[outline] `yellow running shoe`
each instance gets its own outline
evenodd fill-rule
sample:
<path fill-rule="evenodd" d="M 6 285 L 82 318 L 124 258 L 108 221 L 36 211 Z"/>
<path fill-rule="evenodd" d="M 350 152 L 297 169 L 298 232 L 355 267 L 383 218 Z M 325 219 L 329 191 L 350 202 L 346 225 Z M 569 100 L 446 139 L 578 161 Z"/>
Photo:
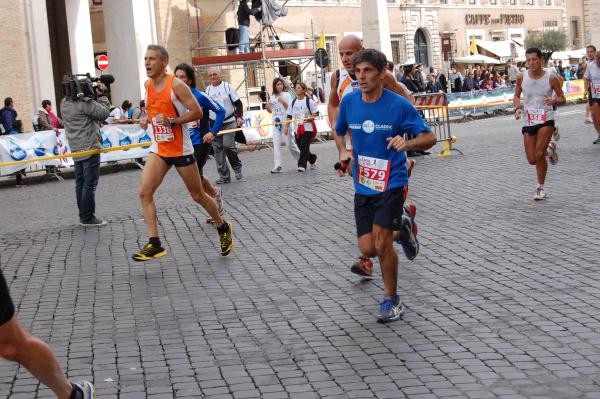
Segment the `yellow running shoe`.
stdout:
<path fill-rule="evenodd" d="M 166 252 L 163 247 L 155 247 L 152 243 L 147 243 L 140 251 L 132 256 L 133 260 L 138 261 L 145 261 L 162 257 L 166 255 Z"/>
<path fill-rule="evenodd" d="M 221 255 L 226 256 L 230 253 L 233 247 L 233 238 L 232 234 L 233 230 L 232 224 L 228 222 L 224 222 L 227 226 L 227 231 L 219 234 L 221 250 Z"/>

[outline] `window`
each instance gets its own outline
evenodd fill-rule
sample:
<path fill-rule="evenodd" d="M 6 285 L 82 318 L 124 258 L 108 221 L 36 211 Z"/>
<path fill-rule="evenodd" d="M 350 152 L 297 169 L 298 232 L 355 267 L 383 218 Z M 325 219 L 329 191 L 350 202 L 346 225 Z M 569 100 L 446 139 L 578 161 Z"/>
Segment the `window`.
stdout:
<path fill-rule="evenodd" d="M 516 5 L 517 4 L 517 0 L 510 0 L 510 5 Z"/>
<path fill-rule="evenodd" d="M 552 6 L 552 0 L 545 0 L 546 7 L 547 6 Z"/>
<path fill-rule="evenodd" d="M 490 0 L 490 5 L 495 5 L 499 4 L 497 2 L 497 0 Z"/>
<path fill-rule="evenodd" d="M 469 4 L 474 5 L 476 4 L 476 0 L 469 0 Z"/>
<path fill-rule="evenodd" d="M 531 5 L 535 5 L 535 0 L 528 0 L 528 3 L 526 4 Z"/>
<path fill-rule="evenodd" d="M 407 60 L 406 51 L 405 39 L 404 35 L 392 34 L 391 33 L 390 38 L 392 54 L 392 61 L 396 64 L 405 62 Z"/>
<path fill-rule="evenodd" d="M 337 40 L 336 36 L 332 36 L 328 37 L 326 35 L 325 42 L 325 48 L 329 56 L 329 63 L 328 67 L 324 68 L 324 72 L 331 72 L 338 69 L 338 64 L 339 56 L 337 46 Z"/>
<path fill-rule="evenodd" d="M 448 0 L 439 0 L 440 4 L 448 4 Z"/>

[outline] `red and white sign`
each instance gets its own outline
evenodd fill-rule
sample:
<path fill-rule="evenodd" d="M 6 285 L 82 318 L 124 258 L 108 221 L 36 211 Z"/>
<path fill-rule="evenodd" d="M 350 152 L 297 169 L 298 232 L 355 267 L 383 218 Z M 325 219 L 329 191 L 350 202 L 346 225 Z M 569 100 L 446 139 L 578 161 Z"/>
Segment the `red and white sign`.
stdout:
<path fill-rule="evenodd" d="M 95 59 L 95 65 L 98 70 L 104 71 L 108 70 L 109 66 L 108 56 L 106 55 L 98 55 Z"/>

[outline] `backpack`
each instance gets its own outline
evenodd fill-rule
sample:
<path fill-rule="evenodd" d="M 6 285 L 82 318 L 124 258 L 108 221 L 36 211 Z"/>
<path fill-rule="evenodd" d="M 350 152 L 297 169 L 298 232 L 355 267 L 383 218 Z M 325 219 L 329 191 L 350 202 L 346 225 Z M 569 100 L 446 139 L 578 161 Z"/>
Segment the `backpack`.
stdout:
<path fill-rule="evenodd" d="M 316 138 L 317 134 L 317 129 L 314 120 L 311 120 L 306 122 L 311 123 L 313 129 L 312 131 L 311 138 Z M 298 128 L 302 127 L 302 129 L 297 129 L 297 136 L 300 137 L 304 134 L 304 129 L 303 125 L 299 125 Z M 306 104 L 306 106 L 310 113 L 310 100 L 308 96 L 305 96 Z M 291 109 L 293 109 L 295 103 L 297 99 L 298 98 L 294 98 L 291 105 Z M 319 114 L 318 110 L 317 112 L 317 116 Z"/>

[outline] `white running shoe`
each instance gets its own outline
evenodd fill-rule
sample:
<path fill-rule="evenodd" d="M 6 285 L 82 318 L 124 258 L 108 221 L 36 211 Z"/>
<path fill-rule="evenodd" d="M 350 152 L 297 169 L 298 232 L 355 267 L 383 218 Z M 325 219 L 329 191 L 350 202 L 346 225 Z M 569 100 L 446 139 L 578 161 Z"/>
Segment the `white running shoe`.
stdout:
<path fill-rule="evenodd" d="M 536 190 L 536 192 L 534 196 L 534 200 L 537 201 L 545 200 L 547 197 L 547 196 L 542 186 L 539 186 Z"/>
<path fill-rule="evenodd" d="M 557 164 L 559 159 L 557 151 L 558 148 L 556 143 L 554 142 L 550 142 L 547 149 L 547 156 L 550 163 L 550 164 L 555 165 Z"/>

